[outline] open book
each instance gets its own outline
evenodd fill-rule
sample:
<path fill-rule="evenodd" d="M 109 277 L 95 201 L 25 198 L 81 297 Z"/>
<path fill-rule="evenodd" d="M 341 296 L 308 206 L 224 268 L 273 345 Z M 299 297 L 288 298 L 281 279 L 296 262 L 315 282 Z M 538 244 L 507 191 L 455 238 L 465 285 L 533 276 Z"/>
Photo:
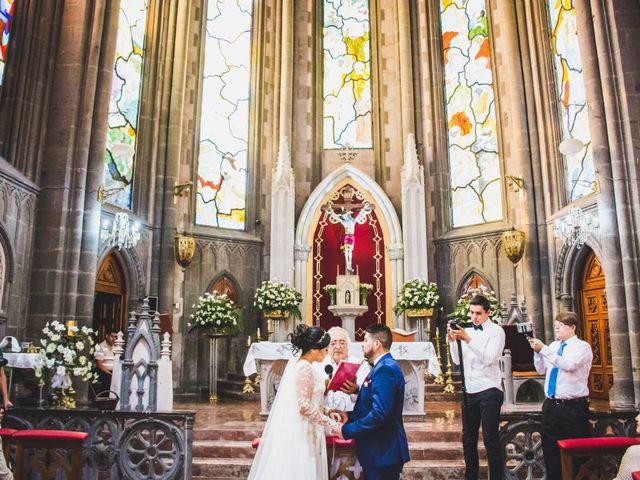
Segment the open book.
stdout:
<path fill-rule="evenodd" d="M 357 372 L 361 366 L 361 362 L 357 363 L 345 361 L 341 361 L 327 388 L 328 390 L 335 391 L 339 391 L 343 385 L 347 381 L 352 381 L 356 376 Z"/>
<path fill-rule="evenodd" d="M 395 328 L 391 330 L 392 332 L 392 340 L 395 342 L 415 342 L 415 335 L 419 330 L 414 330 L 409 332 L 404 330 L 400 328 Z"/>

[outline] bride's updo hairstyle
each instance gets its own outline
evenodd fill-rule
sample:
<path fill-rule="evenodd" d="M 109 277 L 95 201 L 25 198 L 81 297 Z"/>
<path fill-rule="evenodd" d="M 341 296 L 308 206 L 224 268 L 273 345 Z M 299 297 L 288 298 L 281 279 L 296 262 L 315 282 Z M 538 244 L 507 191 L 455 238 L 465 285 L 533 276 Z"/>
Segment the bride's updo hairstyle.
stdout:
<path fill-rule="evenodd" d="M 295 328 L 293 332 L 288 335 L 288 337 L 293 346 L 293 353 L 296 355 L 298 351 L 302 351 L 302 355 L 313 349 L 322 349 L 328 347 L 330 340 L 330 336 L 323 328 L 316 326 L 309 326 L 305 324 L 298 324 Z"/>

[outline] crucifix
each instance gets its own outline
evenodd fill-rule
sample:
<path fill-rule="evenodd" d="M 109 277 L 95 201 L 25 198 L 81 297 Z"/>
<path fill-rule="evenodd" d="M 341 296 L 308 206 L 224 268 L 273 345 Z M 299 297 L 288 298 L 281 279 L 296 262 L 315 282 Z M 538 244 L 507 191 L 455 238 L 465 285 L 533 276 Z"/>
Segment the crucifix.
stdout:
<path fill-rule="evenodd" d="M 335 205 L 330 201 L 322 206 L 322 210 L 327 213 L 330 221 L 335 224 L 340 223 L 345 229 L 340 241 L 340 247 L 344 254 L 345 260 L 345 266 L 347 273 L 353 274 L 354 270 L 352 264 L 352 256 L 355 245 L 355 228 L 356 224 L 364 224 L 368 215 L 372 213 L 375 207 L 369 202 L 356 203 L 352 201 L 355 191 L 351 186 L 345 186 L 340 190 L 340 194 L 345 200 L 341 205 Z M 354 209 L 360 209 L 354 218 Z"/>

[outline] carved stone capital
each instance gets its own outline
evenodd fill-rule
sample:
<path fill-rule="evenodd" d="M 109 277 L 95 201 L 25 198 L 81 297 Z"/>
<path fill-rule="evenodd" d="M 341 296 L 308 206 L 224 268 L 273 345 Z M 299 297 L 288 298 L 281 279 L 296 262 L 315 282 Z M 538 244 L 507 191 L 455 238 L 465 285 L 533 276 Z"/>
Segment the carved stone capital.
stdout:
<path fill-rule="evenodd" d="M 312 249 L 311 246 L 302 244 L 295 244 L 294 249 L 294 259 L 297 261 L 306 261 Z"/>
<path fill-rule="evenodd" d="M 390 259 L 393 260 L 400 260 L 404 258 L 404 246 L 401 244 L 393 244 L 387 246 L 386 249 L 389 254 Z"/>

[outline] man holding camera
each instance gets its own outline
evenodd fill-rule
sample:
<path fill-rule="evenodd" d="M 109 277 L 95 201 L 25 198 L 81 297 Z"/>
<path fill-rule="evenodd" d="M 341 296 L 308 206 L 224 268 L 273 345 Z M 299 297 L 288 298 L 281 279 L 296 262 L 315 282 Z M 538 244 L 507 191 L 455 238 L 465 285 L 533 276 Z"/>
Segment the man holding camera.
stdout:
<path fill-rule="evenodd" d="M 500 326 L 490 321 L 490 301 L 482 295 L 475 295 L 470 302 L 471 327 L 462 328 L 454 322 L 450 322 L 448 328 L 448 340 L 450 344 L 451 359 L 456 365 L 462 362 L 464 393 L 462 410 L 463 430 L 462 438 L 465 464 L 465 480 L 477 480 L 479 476 L 479 463 L 477 447 L 480 425 L 482 424 L 483 437 L 489 465 L 489 479 L 494 480 L 502 480 L 504 472 L 504 468 L 499 438 L 499 428 L 500 412 L 504 397 L 499 360 L 503 353 L 505 342 L 505 333 Z M 459 343 L 462 348 L 461 356 L 458 347 Z"/>
<path fill-rule="evenodd" d="M 546 398 L 542 408 L 541 435 L 547 480 L 562 480 L 560 453 L 557 441 L 568 438 L 584 438 L 589 436 L 589 394 L 588 381 L 593 358 L 591 347 L 588 343 L 579 339 L 576 335 L 578 319 L 574 312 L 562 312 L 555 317 L 554 328 L 556 340 L 547 346 L 538 339 L 532 338 L 528 340 L 534 351 L 534 363 L 538 373 L 546 374 L 545 383 Z"/>

